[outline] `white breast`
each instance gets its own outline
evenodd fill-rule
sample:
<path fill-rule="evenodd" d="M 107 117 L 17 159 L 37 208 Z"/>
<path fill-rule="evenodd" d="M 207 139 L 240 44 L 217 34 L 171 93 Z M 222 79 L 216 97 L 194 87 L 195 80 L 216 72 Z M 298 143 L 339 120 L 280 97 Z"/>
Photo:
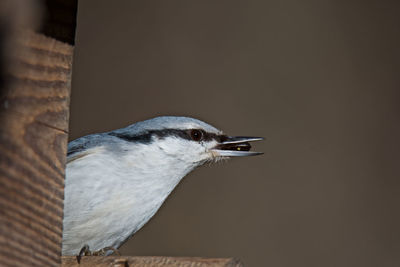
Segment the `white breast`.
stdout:
<path fill-rule="evenodd" d="M 195 167 L 181 160 L 166 156 L 160 147 L 135 143 L 136 147 L 132 148 L 133 153 L 128 153 L 107 151 L 105 147 L 97 147 L 89 150 L 85 156 L 73 160 L 67 164 L 66 173 L 63 242 L 62 255 L 75 255 L 87 243 L 92 251 L 98 250 L 108 246 L 118 247 L 128 238 L 143 226 L 156 212 L 170 193 L 183 177 Z"/>

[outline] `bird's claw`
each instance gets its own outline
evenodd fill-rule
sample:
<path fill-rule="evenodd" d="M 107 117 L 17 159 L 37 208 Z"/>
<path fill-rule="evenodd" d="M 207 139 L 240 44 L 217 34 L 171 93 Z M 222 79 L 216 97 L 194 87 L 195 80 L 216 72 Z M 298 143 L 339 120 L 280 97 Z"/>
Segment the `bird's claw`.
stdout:
<path fill-rule="evenodd" d="M 86 243 L 81 249 L 77 256 L 76 256 L 78 264 L 80 264 L 80 263 L 82 256 L 90 256 L 92 254 L 90 250 L 88 245 Z"/>
<path fill-rule="evenodd" d="M 113 251 L 113 254 L 115 254 L 118 256 L 120 256 L 121 255 L 119 251 L 116 248 L 112 247 L 105 247 L 97 251 L 92 252 L 87 244 L 81 248 L 81 249 L 78 255 L 77 256 L 76 255 L 78 264 L 80 264 L 80 263 L 82 256 L 105 256 L 108 251 Z"/>

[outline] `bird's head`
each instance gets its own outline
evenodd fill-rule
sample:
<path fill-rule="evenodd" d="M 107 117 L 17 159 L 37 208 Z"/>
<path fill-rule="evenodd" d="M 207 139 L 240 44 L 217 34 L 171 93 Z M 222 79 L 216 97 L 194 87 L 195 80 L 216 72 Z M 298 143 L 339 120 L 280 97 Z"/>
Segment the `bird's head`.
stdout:
<path fill-rule="evenodd" d="M 251 146 L 248 142 L 261 140 L 264 138 L 258 137 L 231 136 L 226 135 L 220 130 L 202 121 L 187 117 L 164 116 L 136 123 L 126 128 L 114 131 L 111 134 L 129 141 L 140 142 L 156 149 L 168 156 L 196 165 L 200 165 L 209 161 L 217 161 L 224 158 L 260 155 L 261 152 L 250 151 Z"/>

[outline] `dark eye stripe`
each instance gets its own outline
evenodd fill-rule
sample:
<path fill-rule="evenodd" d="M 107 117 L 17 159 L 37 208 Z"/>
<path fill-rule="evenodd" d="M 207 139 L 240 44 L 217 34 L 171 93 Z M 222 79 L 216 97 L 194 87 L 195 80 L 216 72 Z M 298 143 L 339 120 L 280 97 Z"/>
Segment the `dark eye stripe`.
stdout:
<path fill-rule="evenodd" d="M 187 140 L 192 140 L 190 132 L 194 130 L 202 131 L 203 135 L 202 141 L 208 141 L 215 140 L 219 142 L 227 136 L 219 135 L 212 133 L 208 133 L 201 129 L 177 130 L 179 129 L 164 129 L 160 130 L 151 130 L 139 135 L 134 135 L 127 133 L 119 133 L 111 132 L 107 134 L 114 136 L 129 142 L 134 142 L 143 143 L 147 144 L 152 142 L 152 136 L 156 136 L 161 139 L 172 136 L 181 138 Z"/>

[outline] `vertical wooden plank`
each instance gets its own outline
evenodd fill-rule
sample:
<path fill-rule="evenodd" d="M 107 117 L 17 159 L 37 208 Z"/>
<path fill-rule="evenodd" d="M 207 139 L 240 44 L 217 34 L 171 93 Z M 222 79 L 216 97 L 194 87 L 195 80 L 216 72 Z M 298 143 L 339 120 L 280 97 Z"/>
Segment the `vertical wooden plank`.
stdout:
<path fill-rule="evenodd" d="M 72 55 L 73 47 L 42 35 L 27 31 L 18 32 L 18 37 L 13 43 L 14 51 L 11 68 L 6 73 L 7 85 L 0 99 L 0 252 L 0 266 L 54 266 L 60 264 L 62 232 L 64 174 L 67 141 Z"/>

